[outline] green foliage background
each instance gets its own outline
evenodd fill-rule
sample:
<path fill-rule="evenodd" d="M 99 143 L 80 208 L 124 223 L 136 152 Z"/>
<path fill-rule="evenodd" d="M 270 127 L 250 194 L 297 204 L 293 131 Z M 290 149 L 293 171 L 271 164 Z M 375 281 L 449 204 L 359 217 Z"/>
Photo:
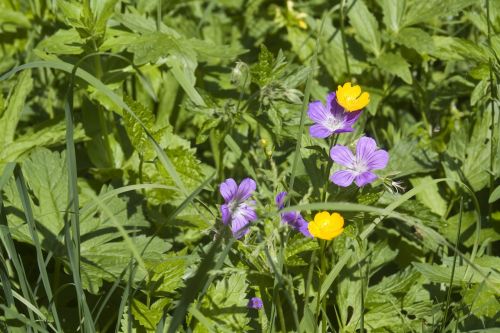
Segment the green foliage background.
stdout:
<path fill-rule="evenodd" d="M 500 75 L 500 0 L 348 0 L 332 1 L 206 0 L 195 1 L 109 0 L 0 0 L 0 332 L 500 332 L 500 150 L 498 82 Z M 390 152 L 390 163 L 377 182 L 360 190 L 353 186 L 344 190 L 328 182 L 328 144 L 308 136 L 307 103 L 321 99 L 345 82 L 354 82 L 370 93 L 371 102 L 356 125 L 356 132 L 340 135 L 339 144 L 350 144 L 365 133 Z M 255 178 L 258 219 L 244 239 L 234 241 L 220 221 L 218 184 L 226 178 Z M 306 239 L 281 223 L 273 197 L 283 189 L 291 193 L 291 210 L 300 210 L 309 221 L 318 210 L 340 211 L 346 219 L 347 230 L 324 249 L 314 240 Z M 261 296 L 265 307 L 259 311 L 246 308 L 249 297 Z"/>

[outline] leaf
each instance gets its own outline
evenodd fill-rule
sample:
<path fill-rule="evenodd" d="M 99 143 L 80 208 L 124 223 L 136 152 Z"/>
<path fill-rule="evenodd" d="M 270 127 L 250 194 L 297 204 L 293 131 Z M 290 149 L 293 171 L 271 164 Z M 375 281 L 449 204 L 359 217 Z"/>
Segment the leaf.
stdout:
<path fill-rule="evenodd" d="M 25 101 L 33 86 L 33 81 L 31 77 L 31 71 L 27 70 L 20 74 L 20 75 L 15 88 L 9 97 L 7 106 L 5 110 L 1 110 L 0 115 L 0 146 L 3 150 L 4 146 L 13 142 L 16 128 L 25 105 Z"/>
<path fill-rule="evenodd" d="M 468 310 L 473 314 L 479 317 L 487 317 L 494 318 L 498 313 L 498 309 L 500 309 L 500 302 L 497 296 L 493 291 L 493 290 L 486 285 L 479 284 L 469 289 L 465 289 L 463 302 L 469 305 L 470 309 Z"/>
<path fill-rule="evenodd" d="M 40 41 L 40 43 L 36 46 L 35 53 L 39 56 L 45 59 L 49 59 L 54 58 L 46 55 L 76 55 L 84 53 L 83 45 L 84 47 L 84 40 L 80 38 L 78 32 L 74 29 L 66 30 L 60 29 L 50 36 L 46 37 Z"/>
<path fill-rule="evenodd" d="M 418 200 L 425 204 L 434 213 L 440 216 L 444 216 L 446 212 L 447 208 L 447 204 L 445 200 L 440 196 L 439 189 L 436 183 L 430 183 L 432 180 L 432 176 L 427 176 L 420 178 L 414 178 L 410 179 L 410 181 L 414 187 L 418 186 L 424 183 L 429 182 L 429 185 L 422 191 L 421 191 L 416 195 Z"/>
<path fill-rule="evenodd" d="M 397 33 L 393 38 L 396 43 L 406 46 L 406 47 L 415 49 L 418 53 L 423 54 L 428 54 L 435 50 L 434 44 L 434 40 L 428 33 L 423 30 L 419 28 L 411 28 L 404 28 Z"/>
<path fill-rule="evenodd" d="M 432 38 L 434 42 L 435 48 L 430 54 L 442 60 L 471 60 L 480 63 L 489 63 L 489 56 L 487 51 L 479 45 L 469 40 L 455 37 L 443 36 L 433 36 Z"/>
<path fill-rule="evenodd" d="M 484 276 L 488 275 L 489 271 L 493 272 L 493 268 L 487 268 L 479 266 L 476 263 L 476 266 L 481 273 L 467 266 L 456 266 L 453 280 L 453 284 L 458 286 L 470 283 L 475 284 L 481 284 L 484 280 Z M 449 284 L 450 280 L 452 267 L 448 266 L 439 266 L 434 264 L 422 263 L 418 263 L 414 262 L 413 265 L 417 271 L 418 271 L 431 282 L 440 283 L 445 283 Z M 489 276 L 490 281 L 496 284 L 500 284 L 500 276 L 493 274 Z"/>
<path fill-rule="evenodd" d="M 412 82 L 412 77 L 411 73 L 409 69 L 410 65 L 401 55 L 393 53 L 384 53 L 377 58 L 373 60 L 373 63 L 383 70 L 391 74 L 398 76 L 403 79 L 406 83 L 411 84 Z"/>
<path fill-rule="evenodd" d="M 489 198 L 488 203 L 493 203 L 500 199 L 500 186 L 497 186 L 496 188 L 491 194 Z"/>
<path fill-rule="evenodd" d="M 444 16 L 451 16 L 467 7 L 477 3 L 477 0 L 428 0 L 424 1 L 416 0 L 407 0 L 407 8 L 405 12 L 406 14 L 404 18 L 404 26 L 408 26 L 430 21 L 437 17 Z"/>
<path fill-rule="evenodd" d="M 155 332 L 157 325 L 160 321 L 162 317 L 164 312 L 164 308 L 172 301 L 167 298 L 161 298 L 150 306 L 149 308 L 144 304 L 137 299 L 133 299 L 131 306 L 131 312 L 134 317 L 146 330 L 150 331 Z"/>
<path fill-rule="evenodd" d="M 379 3 L 381 6 L 384 14 L 383 21 L 387 28 L 388 28 L 394 32 L 398 33 L 401 28 L 405 12 L 405 0 L 380 0 Z"/>
<path fill-rule="evenodd" d="M 4 30 L 10 24 L 10 25 L 14 25 L 23 28 L 27 28 L 31 27 L 31 24 L 29 20 L 26 15 L 25 15 L 21 12 L 16 11 L 3 7 L 1 11 L 0 12 L 0 24 Z"/>
<path fill-rule="evenodd" d="M 375 17 L 368 9 L 363 0 L 357 0 L 349 11 L 348 15 L 351 24 L 357 32 L 356 37 L 358 37 L 363 46 L 374 53 L 378 57 L 381 52 L 381 39 L 379 31 L 380 31 L 378 24 Z"/>
<path fill-rule="evenodd" d="M 249 321 L 247 316 L 248 310 L 246 306 L 248 301 L 246 294 L 248 286 L 245 280 L 247 275 L 241 273 L 235 273 L 219 281 L 215 284 L 210 286 L 202 302 L 200 311 L 208 318 L 232 332 L 243 332 L 248 330 L 246 328 Z M 193 332 L 205 332 L 204 328 L 198 323 Z"/>
<path fill-rule="evenodd" d="M 188 262 L 187 257 L 180 254 L 170 254 L 169 256 L 163 258 L 163 262 L 154 264 L 151 268 L 153 274 L 151 279 L 155 284 L 155 291 L 160 292 L 165 292 L 170 293 L 183 286 L 184 284 L 183 277 L 186 272 Z"/>

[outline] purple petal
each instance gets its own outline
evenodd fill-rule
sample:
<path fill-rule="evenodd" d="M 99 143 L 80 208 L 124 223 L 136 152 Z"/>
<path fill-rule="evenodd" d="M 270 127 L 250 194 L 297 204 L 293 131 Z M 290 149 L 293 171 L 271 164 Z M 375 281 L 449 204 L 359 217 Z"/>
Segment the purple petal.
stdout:
<path fill-rule="evenodd" d="M 298 212 L 293 212 L 286 212 L 281 214 L 281 222 L 284 223 L 292 225 L 295 225 L 298 215 Z"/>
<path fill-rule="evenodd" d="M 250 178 L 247 178 L 243 179 L 238 187 L 235 197 L 236 199 L 240 201 L 244 201 L 249 198 L 256 189 L 256 184 L 254 180 Z"/>
<path fill-rule="evenodd" d="M 282 192 L 281 192 L 276 196 L 275 201 L 278 208 L 279 209 L 283 209 L 286 195 L 288 194 L 286 193 L 288 192 L 284 191 Z"/>
<path fill-rule="evenodd" d="M 302 233 L 305 237 L 312 238 L 312 236 L 309 231 L 308 228 L 308 224 L 305 220 L 304 223 L 300 224 L 298 227 L 298 231 Z"/>
<path fill-rule="evenodd" d="M 356 176 L 355 182 L 358 187 L 362 187 L 372 182 L 378 178 L 374 173 L 370 172 L 365 172 Z"/>
<path fill-rule="evenodd" d="M 333 134 L 333 132 L 321 124 L 315 124 L 311 126 L 309 130 L 311 137 L 318 138 L 325 138 Z"/>
<path fill-rule="evenodd" d="M 368 161 L 372 153 L 373 154 L 377 148 L 376 142 L 372 138 L 366 137 L 362 137 L 358 140 L 356 148 L 356 157 L 358 161 Z"/>
<path fill-rule="evenodd" d="M 346 114 L 346 113 L 343 107 L 339 105 L 337 101 L 335 92 L 331 92 L 327 97 L 327 105 L 329 105 L 331 114 L 336 118 L 344 118 Z"/>
<path fill-rule="evenodd" d="M 249 232 L 249 228 L 247 227 L 250 222 L 243 216 L 241 215 L 235 215 L 232 221 L 231 228 L 232 233 L 234 238 L 238 239 L 245 235 Z"/>
<path fill-rule="evenodd" d="M 253 309 L 259 310 L 260 309 L 263 307 L 263 304 L 262 300 L 258 297 L 252 297 L 249 301 L 247 305 L 248 308 Z"/>
<path fill-rule="evenodd" d="M 221 208 L 222 220 L 223 224 L 227 224 L 230 222 L 231 218 L 231 216 L 229 208 L 227 204 L 223 204 L 222 206 L 221 204 Z"/>
<path fill-rule="evenodd" d="M 344 171 L 338 171 L 333 174 L 330 178 L 331 181 L 335 184 L 342 187 L 348 187 L 353 181 L 356 175 L 352 172 L 347 170 L 342 170 Z"/>
<path fill-rule="evenodd" d="M 334 133 L 341 133 L 352 132 L 355 130 L 351 127 L 347 126 L 344 127 L 334 131 Z"/>
<path fill-rule="evenodd" d="M 234 199 L 238 187 L 234 179 L 230 178 L 229 178 L 224 181 L 224 182 L 220 184 L 220 188 L 219 189 L 222 196 L 226 202 L 228 202 Z"/>
<path fill-rule="evenodd" d="M 352 112 L 346 112 L 345 121 L 345 125 L 351 127 L 352 127 L 362 113 L 362 111 L 356 111 Z"/>
<path fill-rule="evenodd" d="M 240 204 L 237 211 L 235 215 L 240 215 L 242 216 L 249 221 L 253 221 L 257 219 L 257 215 L 254 207 L 244 203 L 245 204 Z"/>
<path fill-rule="evenodd" d="M 325 107 L 321 101 L 314 101 L 309 104 L 309 108 L 307 113 L 310 119 L 317 123 L 322 121 L 328 117 L 330 115 L 330 111 L 326 108 Z"/>
<path fill-rule="evenodd" d="M 368 165 L 369 170 L 376 170 L 385 168 L 387 164 L 389 159 L 389 155 L 387 151 L 380 149 L 382 150 L 378 150 L 371 154 L 371 155 L 367 162 L 367 167 Z"/>
<path fill-rule="evenodd" d="M 355 159 L 351 151 L 347 147 L 340 145 L 336 145 L 331 149 L 330 154 L 331 159 L 336 163 L 346 167 L 352 167 L 353 164 Z"/>

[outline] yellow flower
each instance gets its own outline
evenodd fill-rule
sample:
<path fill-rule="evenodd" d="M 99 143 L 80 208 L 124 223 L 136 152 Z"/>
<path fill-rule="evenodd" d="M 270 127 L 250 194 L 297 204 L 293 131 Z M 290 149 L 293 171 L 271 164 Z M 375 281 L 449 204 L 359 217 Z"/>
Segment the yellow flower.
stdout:
<path fill-rule="evenodd" d="M 361 89 L 359 85 L 351 86 L 350 82 L 344 84 L 344 86 L 338 86 L 336 93 L 336 97 L 337 101 L 345 110 L 349 112 L 356 111 L 360 110 L 367 106 L 370 100 L 368 92 L 361 93 Z"/>
<path fill-rule="evenodd" d="M 334 212 L 330 215 L 327 211 L 322 211 L 324 212 L 317 213 L 314 218 L 314 221 L 311 221 L 308 225 L 308 229 L 313 237 L 322 239 L 326 240 L 330 240 L 340 235 L 343 231 L 344 221 L 343 217 L 339 214 Z"/>

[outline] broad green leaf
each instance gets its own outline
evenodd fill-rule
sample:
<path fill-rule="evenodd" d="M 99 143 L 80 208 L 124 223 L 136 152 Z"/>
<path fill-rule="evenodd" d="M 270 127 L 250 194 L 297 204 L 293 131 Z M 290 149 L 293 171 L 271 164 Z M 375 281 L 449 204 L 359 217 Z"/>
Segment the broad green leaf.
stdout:
<path fill-rule="evenodd" d="M 373 63 L 378 66 L 382 70 L 394 75 L 398 76 L 403 79 L 406 83 L 411 84 L 412 82 L 412 76 L 409 68 L 410 66 L 408 62 L 400 55 L 395 53 L 384 53 L 377 58 L 373 60 Z"/>
<path fill-rule="evenodd" d="M 406 7 L 406 0 L 380 0 L 378 1 L 382 8 L 384 16 L 383 21 L 387 28 L 388 28 L 394 32 L 398 33 L 401 29 Z"/>
<path fill-rule="evenodd" d="M 433 183 L 428 185 L 426 189 L 420 192 L 416 195 L 417 199 L 426 205 L 434 213 L 442 217 L 446 212 L 447 208 L 447 204 L 440 194 L 437 184 Z M 432 181 L 432 177 L 427 176 L 420 178 L 415 178 L 409 179 L 414 187 L 426 182 Z"/>
<path fill-rule="evenodd" d="M 173 254 L 163 258 L 161 263 L 155 263 L 151 268 L 152 276 L 151 280 L 155 283 L 155 291 L 169 293 L 173 292 L 184 285 L 183 277 L 186 272 L 188 262 L 187 257 L 180 254 Z"/>
<path fill-rule="evenodd" d="M 432 36 L 435 48 L 429 53 L 432 55 L 443 60 L 471 60 L 480 63 L 488 63 L 489 59 L 488 52 L 481 46 L 469 40 L 455 37 L 443 36 Z"/>
<path fill-rule="evenodd" d="M 485 277 L 493 268 L 488 268 L 476 265 L 481 274 L 477 271 L 471 269 L 467 266 L 459 266 L 455 267 L 455 272 L 453 280 L 453 284 L 458 286 L 470 283 L 475 284 L 479 284 L 483 282 Z M 413 263 L 414 268 L 418 271 L 431 282 L 442 283 L 449 283 L 451 275 L 452 267 L 450 266 L 440 266 L 435 264 L 421 263 Z M 500 276 L 497 274 L 493 274 L 489 276 L 490 282 L 500 285 Z"/>
<path fill-rule="evenodd" d="M 41 40 L 39 44 L 36 46 L 35 53 L 42 58 L 46 59 L 50 59 L 55 58 L 50 55 L 76 55 L 84 53 L 84 41 L 80 37 L 77 31 L 73 29 L 67 30 L 60 29 L 56 31 L 56 33 Z"/>
<path fill-rule="evenodd" d="M 12 25 L 16 27 L 25 28 L 29 28 L 31 25 L 30 21 L 26 15 L 21 12 L 16 11 L 8 9 L 9 8 L 2 8 L 2 10 L 0 10 L 0 24 L 3 28 L 1 29 L 4 29 L 10 25 Z"/>
<path fill-rule="evenodd" d="M 431 35 L 425 31 L 419 28 L 409 27 L 411 28 L 403 28 L 393 37 L 395 42 L 406 47 L 414 49 L 421 54 L 427 54 L 431 53 L 434 49 L 434 41 Z"/>
<path fill-rule="evenodd" d="M 500 199 L 500 186 L 497 186 L 496 188 L 491 194 L 489 198 L 488 203 L 493 203 Z"/>
<path fill-rule="evenodd" d="M 363 0 L 356 0 L 348 13 L 351 25 L 353 26 L 356 31 L 356 36 L 364 47 L 374 53 L 377 58 L 381 54 L 381 40 L 379 27 L 376 19 L 372 13 L 368 9 Z"/>
<path fill-rule="evenodd" d="M 483 285 L 479 284 L 474 286 L 470 289 L 466 289 L 464 293 L 464 302 L 470 306 L 469 311 L 473 314 L 479 317 L 487 317 L 492 318 L 498 314 L 498 309 L 500 309 L 500 302 L 497 295 L 496 295 L 491 288 L 484 284 Z"/>
<path fill-rule="evenodd" d="M 133 299 L 131 306 L 131 310 L 132 314 L 137 321 L 149 332 L 155 332 L 157 325 L 161 319 L 164 313 L 164 309 L 172 301 L 168 298 L 161 298 L 149 307 L 144 304 L 137 299 Z"/>
<path fill-rule="evenodd" d="M 5 110 L 0 110 L 0 146 L 2 149 L 7 145 L 13 142 L 16 128 L 18 124 L 21 114 L 25 105 L 25 101 L 33 86 L 33 81 L 31 77 L 31 71 L 27 70 L 20 75 L 16 85 L 8 99 L 8 103 Z"/>
<path fill-rule="evenodd" d="M 248 310 L 246 307 L 248 301 L 246 294 L 248 286 L 245 280 L 247 275 L 240 273 L 235 273 L 227 277 L 210 286 L 207 293 L 203 299 L 200 310 L 204 316 L 219 324 L 230 331 L 237 332 L 242 332 L 246 331 L 249 320 L 247 316 Z M 193 331 L 197 333 L 207 332 L 206 328 L 199 322 Z"/>
<path fill-rule="evenodd" d="M 404 26 L 408 26 L 430 21 L 437 17 L 444 16 L 450 16 L 455 14 L 465 8 L 474 4 L 478 4 L 476 0 L 428 0 L 424 1 L 416 0 L 407 0 L 407 8 L 405 12 L 404 22 Z"/>

